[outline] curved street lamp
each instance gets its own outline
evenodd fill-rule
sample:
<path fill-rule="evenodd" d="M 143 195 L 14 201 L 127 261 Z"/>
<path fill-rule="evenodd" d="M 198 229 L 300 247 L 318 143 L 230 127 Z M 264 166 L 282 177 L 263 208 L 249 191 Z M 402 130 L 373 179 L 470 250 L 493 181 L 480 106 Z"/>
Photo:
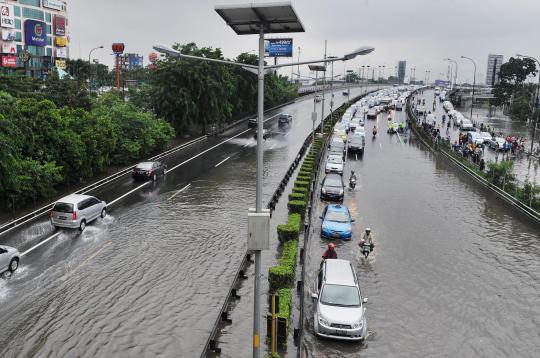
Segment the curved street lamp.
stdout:
<path fill-rule="evenodd" d="M 88 58 L 89 68 L 89 93 L 91 97 L 92 91 L 92 79 L 91 60 L 91 55 L 93 51 L 104 48 L 105 47 L 101 45 L 90 50 Z"/>
<path fill-rule="evenodd" d="M 451 62 L 454 64 L 455 64 L 456 68 L 454 75 L 454 86 L 451 86 L 452 90 L 455 85 L 457 88 L 457 81 L 458 67 L 458 63 L 454 60 L 450 58 L 447 58 L 443 60 Z"/>
<path fill-rule="evenodd" d="M 476 65 L 475 61 L 471 58 L 465 56 L 461 56 L 461 58 L 470 60 L 473 63 L 474 67 L 473 83 L 471 99 L 470 119 L 472 121 L 473 108 L 474 104 L 475 85 L 476 71 Z"/>

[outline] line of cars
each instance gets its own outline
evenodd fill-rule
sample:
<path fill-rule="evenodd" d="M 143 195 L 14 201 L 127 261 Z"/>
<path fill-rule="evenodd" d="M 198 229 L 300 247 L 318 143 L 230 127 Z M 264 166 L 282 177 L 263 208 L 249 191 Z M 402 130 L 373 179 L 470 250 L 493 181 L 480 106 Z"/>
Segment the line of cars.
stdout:
<path fill-rule="evenodd" d="M 461 131 L 464 132 L 467 143 L 469 143 L 483 146 L 487 145 L 492 150 L 506 152 L 512 148 L 512 144 L 508 142 L 506 138 L 494 136 L 490 133 L 485 131 L 477 131 L 477 129 L 470 120 L 464 117 L 461 112 L 455 110 L 451 102 L 449 101 L 443 101 L 443 107 L 448 115 L 450 120 L 452 120 L 455 126 L 458 126 Z"/>

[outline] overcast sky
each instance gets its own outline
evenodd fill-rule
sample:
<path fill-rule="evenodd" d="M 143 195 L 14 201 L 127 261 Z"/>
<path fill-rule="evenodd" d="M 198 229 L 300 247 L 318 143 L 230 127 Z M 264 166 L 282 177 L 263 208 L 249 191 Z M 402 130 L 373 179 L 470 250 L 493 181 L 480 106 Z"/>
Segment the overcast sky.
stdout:
<path fill-rule="evenodd" d="M 447 57 L 455 58 L 459 63 L 458 82 L 473 80 L 473 64 L 459 57 L 463 55 L 473 58 L 477 64 L 477 81 L 484 83 L 488 53 L 503 54 L 506 60 L 518 52 L 540 58 L 538 15 L 540 15 L 540 0 L 369 0 L 293 0 L 292 3 L 305 28 L 306 33 L 292 34 L 295 44 L 295 59 L 298 54 L 297 49 L 301 47 L 301 61 L 322 58 L 324 51 L 324 41 L 328 40 L 328 55 L 341 55 L 363 45 L 370 45 L 376 48 L 375 52 L 346 63 L 347 69 L 357 70 L 360 65 L 386 65 L 385 75 L 393 74 L 398 60 L 407 60 L 407 77 L 411 67 L 416 67 L 416 79 L 424 79 L 426 69 L 431 71 L 430 79 L 446 77 L 448 63 L 442 60 Z M 257 36 L 237 36 L 214 10 L 214 5 L 246 3 L 248 1 L 200 0 L 70 0 L 69 8 L 71 47 L 71 57 L 87 58 L 91 47 L 104 45 L 105 49 L 93 53 L 101 62 L 112 65 L 110 46 L 113 42 L 125 42 L 127 52 L 139 53 L 145 57 L 145 63 L 154 43 L 168 44 L 194 42 L 201 46 L 220 47 L 227 58 L 232 58 L 244 51 L 257 49 Z M 343 72 L 343 63 L 334 66 L 334 72 Z M 308 75 L 307 69 L 301 69 L 302 75 Z"/>

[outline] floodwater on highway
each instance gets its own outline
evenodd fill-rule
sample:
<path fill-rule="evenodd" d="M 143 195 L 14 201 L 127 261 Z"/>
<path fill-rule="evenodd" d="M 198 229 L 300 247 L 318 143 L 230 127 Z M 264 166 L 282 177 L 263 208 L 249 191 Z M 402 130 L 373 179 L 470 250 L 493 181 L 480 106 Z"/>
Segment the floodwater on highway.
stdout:
<path fill-rule="evenodd" d="M 108 217 L 91 224 L 82 234 L 62 230 L 60 235 L 23 258 L 19 269 L 10 280 L 0 280 L 0 314 L 1 320 L 0 357 L 38 356 L 43 357 L 195 357 L 200 355 L 246 248 L 247 209 L 254 206 L 255 158 L 253 131 L 249 131 L 167 174 L 166 178 L 137 191 L 116 205 Z M 278 129 L 275 120 L 267 125 L 275 134 L 265 142 L 264 195 L 266 200 L 273 192 L 311 129 L 312 99 L 306 98 L 273 113 L 285 111 L 294 116 L 291 127 Z M 25 250 L 53 232 L 51 225 L 45 219 L 4 238 L 0 242 Z M 227 134 L 184 151 L 167 162 L 169 168 L 228 138 L 233 134 Z M 109 202 L 139 185 L 126 178 L 96 194 Z M 238 356 L 249 355 L 250 347 L 235 347 Z M 241 310 L 247 320 L 252 318 L 252 307 Z M 340 94 L 337 103 L 345 100 Z M 191 183 L 184 192 L 177 192 Z M 352 90 L 355 96 L 361 90 Z"/>
<path fill-rule="evenodd" d="M 348 159 L 345 176 L 353 169 L 360 175 L 356 191 L 346 190 L 345 203 L 356 217 L 353 229 L 353 241 L 337 243 L 338 257 L 354 261 L 363 295 L 368 298 L 367 311 L 368 338 L 364 344 L 336 341 L 318 338 L 313 335 L 313 309 L 309 289 L 314 281 L 322 253 L 329 241 L 319 238 L 320 220 L 316 219 L 307 251 L 305 297 L 307 304 L 305 310 L 306 321 L 302 351 L 309 357 L 538 357 L 540 347 L 540 228 L 523 217 L 510 207 L 446 162 L 437 159 L 413 138 L 386 135 L 386 114 L 379 117 L 380 133 L 375 140 L 369 139 L 363 160 Z M 375 251 L 367 261 L 361 259 L 357 244 L 364 228 L 370 226 L 375 235 Z M 313 217 L 317 219 L 325 204 L 316 200 Z M 374 121 L 367 121 L 366 132 L 370 134 Z M 397 117 L 403 119 L 404 114 L 398 112 Z"/>

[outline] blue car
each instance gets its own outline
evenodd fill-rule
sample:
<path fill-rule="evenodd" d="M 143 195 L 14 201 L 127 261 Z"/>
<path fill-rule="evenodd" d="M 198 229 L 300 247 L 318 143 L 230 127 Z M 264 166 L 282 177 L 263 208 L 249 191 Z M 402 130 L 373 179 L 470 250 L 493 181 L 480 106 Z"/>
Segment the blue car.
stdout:
<path fill-rule="evenodd" d="M 339 204 L 331 204 L 326 206 L 321 217 L 322 221 L 321 232 L 321 237 L 329 239 L 335 239 L 350 240 L 352 236 L 352 222 L 354 222 L 347 207 Z"/>

